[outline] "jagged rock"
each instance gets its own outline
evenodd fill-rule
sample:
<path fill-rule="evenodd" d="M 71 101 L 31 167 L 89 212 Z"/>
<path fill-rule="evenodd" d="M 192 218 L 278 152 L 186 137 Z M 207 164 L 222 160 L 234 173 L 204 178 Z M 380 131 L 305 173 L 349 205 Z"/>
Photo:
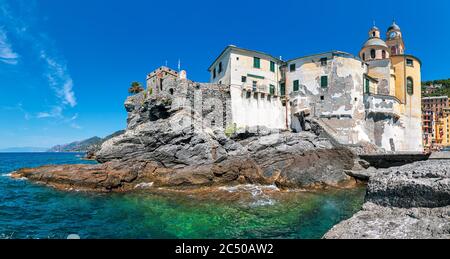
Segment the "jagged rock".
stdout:
<path fill-rule="evenodd" d="M 372 177 L 369 183 L 366 199 L 379 205 L 386 206 L 392 206 L 404 208 L 419 207 L 437 207 L 450 205 L 450 161 L 446 160 L 431 160 L 418 162 L 400 167 L 397 167 L 381 170 L 381 172 Z"/>
<path fill-rule="evenodd" d="M 431 160 L 418 162 L 408 165 L 380 170 L 366 170 L 372 172 L 368 177 L 369 181 L 365 204 L 362 211 L 356 214 L 350 219 L 339 224 L 327 233 L 324 238 L 408 238 L 450 238 L 450 160 Z"/>
<path fill-rule="evenodd" d="M 341 223 L 332 228 L 324 237 L 326 239 L 450 239 L 450 206 L 434 208 L 415 208 L 405 209 L 379 206 L 372 203 L 365 203 L 363 210 L 354 215 L 352 218 Z"/>
<path fill-rule="evenodd" d="M 105 141 L 93 156 L 101 165 L 54 166 L 20 170 L 15 175 L 62 188 L 73 188 L 106 191 L 121 191 L 132 190 L 138 184 L 153 182 L 153 186 L 205 186 L 247 183 L 275 184 L 281 187 L 349 186 L 356 182 L 343 171 L 352 169 L 354 163 L 355 155 L 349 150 L 341 146 L 336 147 L 329 140 L 321 138 L 312 132 L 290 133 L 261 127 L 231 128 L 229 135 L 220 127 L 205 124 L 205 120 L 213 110 L 207 108 L 216 105 L 226 106 L 221 102 L 216 102 L 230 97 L 226 89 L 210 85 L 206 87 L 183 80 L 164 80 L 165 87 L 175 91 L 151 96 L 147 91 L 130 97 L 125 102 L 125 107 L 128 113 L 128 124 L 125 132 Z M 198 101 L 196 94 L 205 95 L 200 106 L 207 107 L 199 112 L 189 105 Z M 223 111 L 225 118 L 229 112 L 224 107 Z"/>

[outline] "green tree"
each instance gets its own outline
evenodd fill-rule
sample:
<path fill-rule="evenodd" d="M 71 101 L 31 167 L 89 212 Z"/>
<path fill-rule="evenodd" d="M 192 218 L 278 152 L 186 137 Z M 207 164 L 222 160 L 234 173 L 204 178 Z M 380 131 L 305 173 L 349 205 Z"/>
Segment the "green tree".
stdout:
<path fill-rule="evenodd" d="M 134 81 L 136 82 L 132 82 L 130 88 L 128 90 L 129 93 L 132 94 L 137 94 L 145 90 L 144 89 L 141 84 L 142 83 Z"/>

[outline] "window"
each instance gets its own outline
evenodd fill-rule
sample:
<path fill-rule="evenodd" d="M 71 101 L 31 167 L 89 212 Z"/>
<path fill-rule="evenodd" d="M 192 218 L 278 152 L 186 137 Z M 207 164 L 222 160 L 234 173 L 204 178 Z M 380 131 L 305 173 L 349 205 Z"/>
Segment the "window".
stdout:
<path fill-rule="evenodd" d="M 213 78 L 216 78 L 216 69 L 214 67 L 213 72 Z"/>
<path fill-rule="evenodd" d="M 271 95 L 275 95 L 275 86 L 271 84 L 270 87 L 270 93 Z"/>
<path fill-rule="evenodd" d="M 320 63 L 321 61 L 321 66 L 326 66 L 327 64 L 327 58 L 321 58 Z"/>
<path fill-rule="evenodd" d="M 375 31 L 374 33 L 373 31 L 372 36 L 375 37 L 376 35 Z"/>
<path fill-rule="evenodd" d="M 271 61 L 270 64 L 270 70 L 271 72 L 275 72 L 275 62 Z"/>
<path fill-rule="evenodd" d="M 365 53 L 363 53 L 362 58 L 364 62 L 366 59 Z"/>
<path fill-rule="evenodd" d="M 218 73 L 220 74 L 222 72 L 223 66 L 221 61 L 219 64 Z"/>
<path fill-rule="evenodd" d="M 365 92 L 368 93 L 370 92 L 370 82 L 368 78 L 366 78 L 365 81 Z"/>
<path fill-rule="evenodd" d="M 257 90 L 257 81 L 253 81 L 252 84 L 252 88 L 253 92 L 256 92 Z"/>
<path fill-rule="evenodd" d="M 328 87 L 328 76 L 322 76 L 321 79 L 321 87 L 324 88 Z"/>
<path fill-rule="evenodd" d="M 293 83 L 293 90 L 294 92 L 299 91 L 299 80 L 294 80 Z"/>
<path fill-rule="evenodd" d="M 386 59 L 386 52 L 384 49 L 382 52 L 382 58 L 385 59 Z"/>
<path fill-rule="evenodd" d="M 396 55 L 397 53 L 396 54 L 397 50 L 396 52 L 396 48 L 397 47 L 393 46 L 391 48 L 391 55 Z"/>
<path fill-rule="evenodd" d="M 239 61 L 239 57 L 236 57 L 236 60 Z"/>
<path fill-rule="evenodd" d="M 285 89 L 285 85 L 286 87 L 285 83 L 281 83 L 280 86 L 280 92 L 281 96 L 285 96 L 285 91 L 286 93 Z"/>
<path fill-rule="evenodd" d="M 414 93 L 414 83 L 412 78 L 410 77 L 408 77 L 407 80 L 407 92 L 409 95 L 413 95 Z"/>
<path fill-rule="evenodd" d="M 296 65 L 295 64 L 291 64 L 290 67 L 290 72 L 294 72 L 296 69 Z"/>
<path fill-rule="evenodd" d="M 414 63 L 412 59 L 406 59 L 406 63 L 408 67 L 409 66 L 413 67 Z"/>
<path fill-rule="evenodd" d="M 245 83 L 246 81 L 247 83 L 247 77 L 246 76 L 242 76 L 241 78 L 241 82 Z"/>
<path fill-rule="evenodd" d="M 254 68 L 258 68 L 259 70 L 260 66 L 260 58 L 256 57 L 254 57 L 254 66 L 253 64 Z"/>
<path fill-rule="evenodd" d="M 324 101 L 324 96 L 320 96 L 320 100 L 323 101 Z"/>
<path fill-rule="evenodd" d="M 371 52 L 371 58 L 374 59 L 375 59 L 376 55 L 376 53 L 375 49 L 371 49 L 370 54 Z"/>

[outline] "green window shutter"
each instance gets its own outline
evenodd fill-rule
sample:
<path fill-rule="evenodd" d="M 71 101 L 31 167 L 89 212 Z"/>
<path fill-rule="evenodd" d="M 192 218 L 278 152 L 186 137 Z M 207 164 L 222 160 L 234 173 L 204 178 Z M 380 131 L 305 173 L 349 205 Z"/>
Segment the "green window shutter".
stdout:
<path fill-rule="evenodd" d="M 295 80 L 293 83 L 293 90 L 294 92 L 299 91 L 299 80 Z"/>
<path fill-rule="evenodd" d="M 275 72 L 275 62 L 271 61 L 270 64 L 270 70 L 271 72 Z"/>
<path fill-rule="evenodd" d="M 254 68 L 260 68 L 260 58 L 254 57 Z"/>
<path fill-rule="evenodd" d="M 321 87 L 323 88 L 327 88 L 328 86 L 328 76 L 322 76 L 321 79 Z"/>
<path fill-rule="evenodd" d="M 270 85 L 270 93 L 271 95 L 275 95 L 275 86 L 274 85 Z"/>
<path fill-rule="evenodd" d="M 365 81 L 365 91 L 366 93 L 370 93 L 370 83 L 369 79 L 366 78 Z"/>
<path fill-rule="evenodd" d="M 280 92 L 281 96 L 285 96 L 286 93 L 285 88 L 285 83 L 281 83 L 283 84 L 280 84 Z"/>

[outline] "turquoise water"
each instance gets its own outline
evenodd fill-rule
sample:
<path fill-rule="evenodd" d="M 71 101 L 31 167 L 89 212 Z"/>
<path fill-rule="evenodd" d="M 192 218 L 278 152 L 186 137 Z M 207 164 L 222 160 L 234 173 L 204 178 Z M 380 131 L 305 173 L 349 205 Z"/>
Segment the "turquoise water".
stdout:
<path fill-rule="evenodd" d="M 25 154 L 0 154 L 0 238 L 65 238 L 70 234 L 76 234 L 83 238 L 320 238 L 335 224 L 351 216 L 361 208 L 365 191 L 363 187 L 349 190 L 331 190 L 318 192 L 280 191 L 275 187 L 263 187 L 250 185 L 192 192 L 176 192 L 160 190 L 122 194 L 94 194 L 71 192 L 63 192 L 31 183 L 25 180 L 12 180 L 6 174 L 22 167 L 31 167 L 48 164 L 93 163 L 81 160 L 81 154 L 59 154 L 47 153 Z"/>

